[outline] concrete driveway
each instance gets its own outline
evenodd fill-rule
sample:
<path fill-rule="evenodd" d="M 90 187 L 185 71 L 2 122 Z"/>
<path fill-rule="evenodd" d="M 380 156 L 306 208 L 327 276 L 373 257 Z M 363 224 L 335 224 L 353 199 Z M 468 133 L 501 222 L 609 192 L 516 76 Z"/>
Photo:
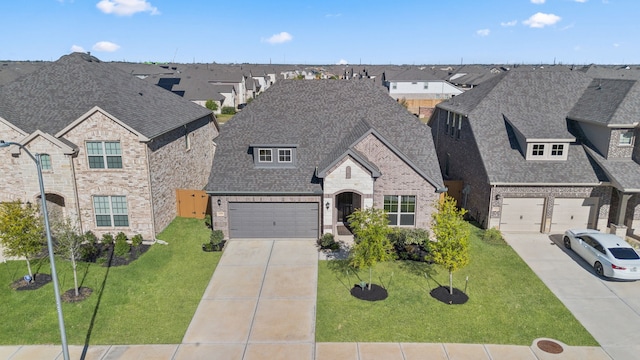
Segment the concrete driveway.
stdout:
<path fill-rule="evenodd" d="M 562 234 L 526 234 L 508 233 L 503 235 L 508 243 L 594 337 L 612 359 L 631 360 L 640 358 L 640 282 L 626 282 L 603 279 L 596 275 L 592 267 L 570 250 L 565 249 L 562 243 Z"/>

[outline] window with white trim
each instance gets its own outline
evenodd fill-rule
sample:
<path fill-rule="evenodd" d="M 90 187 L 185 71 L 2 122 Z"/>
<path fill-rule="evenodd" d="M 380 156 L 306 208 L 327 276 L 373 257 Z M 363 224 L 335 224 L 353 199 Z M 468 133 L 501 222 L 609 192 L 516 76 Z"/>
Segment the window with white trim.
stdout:
<path fill-rule="evenodd" d="M 278 149 L 278 162 L 284 163 L 288 163 L 292 162 L 292 153 L 291 149 Z"/>
<path fill-rule="evenodd" d="M 259 149 L 259 154 L 258 161 L 261 162 L 272 162 L 272 149 Z"/>
<path fill-rule="evenodd" d="M 412 195 L 384 195 L 384 209 L 387 215 L 389 221 L 389 225 L 394 226 L 411 226 L 415 225 L 415 214 L 416 196 Z"/>
<path fill-rule="evenodd" d="M 129 226 L 128 214 L 126 196 L 94 196 L 93 199 L 95 216 L 96 218 L 96 225 L 99 227 L 125 227 Z"/>
<path fill-rule="evenodd" d="M 551 152 L 551 156 L 554 157 L 560 157 L 564 156 L 564 144 L 552 144 Z"/>
<path fill-rule="evenodd" d="M 619 145 L 624 146 L 631 145 L 633 144 L 634 130 L 628 130 L 620 133 L 619 141 Z"/>
<path fill-rule="evenodd" d="M 533 144 L 532 147 L 532 156 L 536 156 L 543 157 L 544 155 L 544 151 L 545 145 L 543 144 Z"/>
<path fill-rule="evenodd" d="M 393 82 L 391 84 L 392 89 L 397 89 L 397 83 Z"/>
<path fill-rule="evenodd" d="M 51 158 L 49 154 L 40 154 L 40 165 L 42 170 L 52 170 Z"/>
<path fill-rule="evenodd" d="M 86 144 L 89 166 L 92 169 L 102 169 L 106 168 L 111 169 L 118 169 L 122 168 L 122 153 L 121 146 L 119 141 L 88 141 Z"/>
<path fill-rule="evenodd" d="M 429 88 L 428 83 L 429 82 L 424 82 L 423 85 L 423 89 L 428 89 Z"/>

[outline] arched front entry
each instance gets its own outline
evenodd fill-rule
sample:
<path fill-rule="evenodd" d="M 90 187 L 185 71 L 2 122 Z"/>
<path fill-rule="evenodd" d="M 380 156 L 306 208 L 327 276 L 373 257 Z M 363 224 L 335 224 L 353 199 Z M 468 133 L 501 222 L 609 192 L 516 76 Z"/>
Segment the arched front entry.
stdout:
<path fill-rule="evenodd" d="M 348 216 L 358 209 L 362 208 L 362 197 L 360 194 L 353 192 L 343 192 L 336 195 L 334 201 L 336 209 L 337 214 L 336 221 L 337 226 L 343 225 L 342 226 L 348 227 Z"/>

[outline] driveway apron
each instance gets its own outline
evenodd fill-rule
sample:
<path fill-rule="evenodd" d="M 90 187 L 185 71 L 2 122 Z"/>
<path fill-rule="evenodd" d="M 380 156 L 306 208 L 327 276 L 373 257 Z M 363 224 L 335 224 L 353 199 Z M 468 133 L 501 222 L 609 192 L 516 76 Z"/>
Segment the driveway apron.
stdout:
<path fill-rule="evenodd" d="M 509 233 L 504 235 L 509 244 L 547 286 L 565 305 L 599 343 L 612 359 L 638 359 L 640 352 L 640 282 L 620 282 L 601 278 L 595 274 L 591 265 L 571 251 L 562 247 L 562 235 L 528 234 Z"/>
<path fill-rule="evenodd" d="M 220 261 L 191 322 L 176 354 L 175 359 L 291 359 L 313 359 L 315 350 L 315 306 L 317 287 L 317 265 L 318 255 L 314 240 L 280 240 L 261 239 L 257 240 L 231 240 L 227 245 Z"/>

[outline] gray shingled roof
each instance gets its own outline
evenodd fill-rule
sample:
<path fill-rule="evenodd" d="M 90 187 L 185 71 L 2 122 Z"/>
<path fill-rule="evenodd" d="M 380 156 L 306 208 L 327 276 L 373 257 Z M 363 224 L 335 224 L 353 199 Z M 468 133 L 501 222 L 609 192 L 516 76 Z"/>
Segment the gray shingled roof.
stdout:
<path fill-rule="evenodd" d="M 569 114 L 569 118 L 581 121 L 592 122 L 604 125 L 631 125 L 639 122 L 638 114 L 640 114 L 640 84 L 635 80 L 607 79 L 594 79 L 585 91 Z"/>
<path fill-rule="evenodd" d="M 606 159 L 595 151 L 586 147 L 584 148 L 589 154 L 600 166 L 609 177 L 614 186 L 618 189 L 625 192 L 640 192 L 640 165 L 631 159 L 629 158 L 622 158 Z"/>
<path fill-rule="evenodd" d="M 399 104 L 388 96 L 385 89 L 368 80 L 281 80 L 272 86 L 226 124 L 221 134 L 216 140 L 218 147 L 207 190 L 216 193 L 274 193 L 321 194 L 322 190 L 319 179 L 314 179 L 316 168 L 331 161 L 331 154 L 337 156 L 344 153 L 354 139 L 370 126 L 395 147 L 418 169 L 428 176 L 436 187 L 442 187 L 443 183 L 429 129 Z M 297 144 L 297 167 L 292 169 L 256 169 L 249 148 L 249 144 Z"/>
<path fill-rule="evenodd" d="M 95 106 L 100 107 L 146 137 L 152 138 L 183 125 L 211 114 L 210 110 L 190 102 L 159 87 L 139 79 L 109 64 L 83 53 L 75 53 L 61 57 L 58 61 L 44 65 L 39 69 L 0 88 L 0 116 L 29 133 L 38 129 L 51 134 L 55 134 Z"/>
<path fill-rule="evenodd" d="M 524 149 L 519 148 L 513 131 L 505 119 L 505 115 L 519 130 L 532 138 L 570 139 L 574 136 L 568 130 L 566 116 L 592 80 L 582 72 L 565 72 L 536 70 L 511 72 L 499 76 L 446 102 L 437 105 L 436 107 L 468 115 L 469 124 L 473 132 L 490 184 L 597 184 L 606 179 L 597 165 L 590 160 L 581 145 L 570 145 L 567 161 L 526 161 L 524 155 Z"/>

